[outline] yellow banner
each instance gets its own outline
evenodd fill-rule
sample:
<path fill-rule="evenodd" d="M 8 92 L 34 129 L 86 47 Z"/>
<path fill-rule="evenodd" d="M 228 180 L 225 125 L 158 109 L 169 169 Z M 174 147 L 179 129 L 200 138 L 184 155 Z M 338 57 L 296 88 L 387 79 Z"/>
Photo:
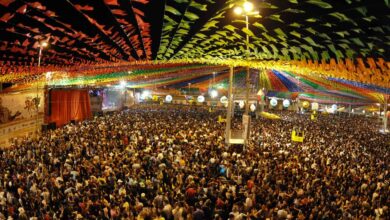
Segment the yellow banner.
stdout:
<path fill-rule="evenodd" d="M 292 141 L 297 142 L 303 142 L 304 138 L 304 132 L 301 133 L 300 136 L 297 134 L 295 130 L 293 130 L 291 136 Z"/>
<path fill-rule="evenodd" d="M 218 123 L 222 123 L 226 122 L 226 119 L 222 118 L 222 117 L 220 114 L 218 117 Z"/>

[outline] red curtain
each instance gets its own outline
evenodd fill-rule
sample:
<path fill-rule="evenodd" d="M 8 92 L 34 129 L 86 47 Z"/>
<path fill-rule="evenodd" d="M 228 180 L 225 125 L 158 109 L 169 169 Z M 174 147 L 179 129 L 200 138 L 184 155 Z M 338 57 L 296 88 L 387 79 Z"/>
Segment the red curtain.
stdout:
<path fill-rule="evenodd" d="M 91 118 L 92 115 L 90 105 L 90 101 L 89 94 L 87 90 L 52 90 L 50 96 L 51 101 L 50 102 L 50 107 L 51 107 L 50 111 L 49 122 L 55 122 L 57 127 L 63 126 L 71 121 L 71 120 L 80 121 Z"/>

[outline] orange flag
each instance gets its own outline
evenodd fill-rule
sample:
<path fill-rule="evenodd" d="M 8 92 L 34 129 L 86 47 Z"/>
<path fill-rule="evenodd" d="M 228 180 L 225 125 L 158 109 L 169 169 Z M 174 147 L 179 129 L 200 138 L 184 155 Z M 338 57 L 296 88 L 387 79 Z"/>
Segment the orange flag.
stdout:
<path fill-rule="evenodd" d="M 118 0 L 104 0 L 105 3 L 109 5 L 118 6 L 119 5 Z"/>
<path fill-rule="evenodd" d="M 0 5 L 2 5 L 6 7 L 10 6 L 9 5 L 15 1 L 16 0 L 0 0 Z"/>

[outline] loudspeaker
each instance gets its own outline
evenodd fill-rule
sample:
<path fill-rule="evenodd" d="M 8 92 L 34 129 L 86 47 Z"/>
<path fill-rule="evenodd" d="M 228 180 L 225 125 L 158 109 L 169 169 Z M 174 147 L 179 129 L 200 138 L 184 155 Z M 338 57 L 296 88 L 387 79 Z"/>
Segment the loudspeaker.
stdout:
<path fill-rule="evenodd" d="M 48 129 L 55 130 L 56 128 L 56 123 L 55 122 L 51 122 L 50 124 L 49 122 Z"/>

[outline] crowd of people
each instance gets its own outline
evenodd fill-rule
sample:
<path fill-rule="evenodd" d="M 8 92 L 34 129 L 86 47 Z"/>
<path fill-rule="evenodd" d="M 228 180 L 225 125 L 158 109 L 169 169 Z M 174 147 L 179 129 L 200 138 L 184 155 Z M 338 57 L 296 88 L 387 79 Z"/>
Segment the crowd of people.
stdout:
<path fill-rule="evenodd" d="M 168 220 L 195 219 L 387 219 L 389 215 L 389 147 L 390 137 L 377 132 L 377 125 L 370 120 L 359 116 L 345 117 L 334 115 L 320 115 L 316 121 L 312 121 L 309 116 L 286 111 L 280 112 L 282 120 L 273 120 L 262 118 L 252 120 L 250 141 L 244 150 L 238 146 L 226 146 L 224 136 L 225 124 L 216 122 L 221 111 L 209 112 L 206 108 L 191 106 L 177 106 L 139 105 L 128 110 L 69 125 L 43 134 L 38 138 L 27 138 L 19 141 L 10 149 L 0 150 L 0 219 L 164 219 Z M 305 135 L 303 143 L 290 141 L 293 127 L 301 129 Z M 241 118 L 237 117 L 233 122 L 239 125 Z"/>

